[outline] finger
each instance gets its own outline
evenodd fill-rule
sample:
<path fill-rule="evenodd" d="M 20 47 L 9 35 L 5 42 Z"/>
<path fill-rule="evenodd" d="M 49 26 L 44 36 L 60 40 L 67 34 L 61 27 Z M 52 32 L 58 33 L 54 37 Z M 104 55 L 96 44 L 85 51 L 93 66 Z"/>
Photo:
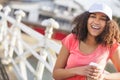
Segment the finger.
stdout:
<path fill-rule="evenodd" d="M 96 80 L 100 77 L 96 76 L 88 75 L 89 78 L 91 78 L 91 80 Z"/>
<path fill-rule="evenodd" d="M 90 76 L 91 80 L 97 80 L 98 78 L 99 77 Z"/>
<path fill-rule="evenodd" d="M 97 77 L 101 75 L 97 73 L 96 73 L 94 73 L 90 76 L 94 76 Z"/>
<path fill-rule="evenodd" d="M 86 75 L 89 76 L 93 76 L 93 72 L 94 73 L 92 69 L 90 69 L 86 71 Z"/>
<path fill-rule="evenodd" d="M 100 75 L 99 73 L 93 73 L 91 72 L 87 75 L 91 78 L 94 79 L 98 79 Z"/>
<path fill-rule="evenodd" d="M 99 79 L 92 76 L 87 76 L 87 80 L 96 80 Z"/>
<path fill-rule="evenodd" d="M 92 67 L 94 66 L 88 66 L 88 67 L 85 72 L 86 72 L 86 75 L 90 77 L 93 76 L 94 77 L 98 77 L 99 73 L 99 70 L 95 68 Z"/>
<path fill-rule="evenodd" d="M 93 72 L 94 69 L 93 66 L 89 65 L 91 66 L 87 66 L 89 67 L 86 69 L 86 71 Z"/>

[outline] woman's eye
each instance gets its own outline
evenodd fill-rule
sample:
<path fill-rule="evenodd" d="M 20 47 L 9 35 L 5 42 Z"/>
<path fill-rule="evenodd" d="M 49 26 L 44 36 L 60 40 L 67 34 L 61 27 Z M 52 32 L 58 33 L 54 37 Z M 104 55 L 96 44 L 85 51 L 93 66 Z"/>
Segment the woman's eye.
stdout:
<path fill-rule="evenodd" d="M 107 19 L 105 18 L 101 18 L 102 21 L 107 21 Z"/>

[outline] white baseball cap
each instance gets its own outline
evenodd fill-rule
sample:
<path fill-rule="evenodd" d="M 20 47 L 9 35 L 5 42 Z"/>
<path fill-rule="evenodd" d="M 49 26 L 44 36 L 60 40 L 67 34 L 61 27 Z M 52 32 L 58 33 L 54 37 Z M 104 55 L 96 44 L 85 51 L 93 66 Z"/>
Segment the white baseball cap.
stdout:
<path fill-rule="evenodd" d="M 97 12 L 101 12 L 108 16 L 109 19 L 112 20 L 112 9 L 107 5 L 103 3 L 95 3 L 89 8 L 88 12 L 92 13 Z"/>

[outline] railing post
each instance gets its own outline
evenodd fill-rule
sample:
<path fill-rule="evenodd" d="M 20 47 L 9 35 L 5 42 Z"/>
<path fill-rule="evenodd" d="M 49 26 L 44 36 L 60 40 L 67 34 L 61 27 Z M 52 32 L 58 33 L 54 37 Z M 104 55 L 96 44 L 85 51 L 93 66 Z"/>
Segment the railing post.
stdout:
<path fill-rule="evenodd" d="M 23 48 L 21 40 L 22 40 L 21 35 L 21 31 L 19 27 L 17 26 L 16 28 L 18 32 L 17 33 L 17 37 L 16 35 L 17 39 L 17 42 L 19 55 L 23 55 Z M 24 60 L 26 60 L 24 56 L 22 59 L 21 57 L 20 66 L 21 74 L 23 78 L 23 80 L 28 80 L 27 77 L 27 73 L 26 66 Z M 17 23 L 18 26 L 21 21 L 22 17 L 26 16 L 25 15 L 25 13 L 21 10 L 19 10 L 15 12 Z M 23 58 L 24 58 L 24 59 L 23 60 Z"/>
<path fill-rule="evenodd" d="M 47 57 L 48 57 L 48 59 L 50 59 L 52 63 L 52 60 L 51 57 L 50 57 L 51 55 L 47 53 L 48 47 L 47 47 L 47 40 L 49 38 L 50 39 L 52 37 L 52 34 L 53 34 L 53 28 L 59 28 L 59 24 L 54 19 L 51 18 L 51 19 L 44 20 L 42 23 L 43 26 L 46 26 L 46 30 L 45 29 L 44 46 L 41 48 L 41 50 L 40 50 L 40 54 L 47 63 L 46 59 L 47 59 Z M 36 72 L 37 71 L 37 79 L 34 80 L 42 80 L 44 69 L 45 68 L 44 64 L 40 62 L 39 60 Z M 49 56 L 49 57 L 48 56 Z"/>
<path fill-rule="evenodd" d="M 2 22 L 3 24 L 3 18 L 4 17 L 0 16 L 0 44 L 2 42 L 3 38 L 3 27 L 1 26 L 3 26 Z M 1 11 L 3 7 L 4 6 L 0 5 L 0 13 Z"/>
<path fill-rule="evenodd" d="M 50 19 L 44 20 L 42 23 L 43 26 L 46 26 L 45 35 L 45 39 L 44 37 L 45 42 L 45 46 L 44 47 L 46 50 L 46 52 L 48 56 L 48 60 L 50 65 L 53 66 L 55 61 L 54 59 L 53 61 L 52 55 L 54 54 L 48 54 L 51 52 L 51 50 L 49 50 L 47 43 L 48 42 L 47 39 L 51 39 L 53 32 L 53 28 L 58 29 L 59 27 L 59 26 L 58 22 L 51 18 Z M 48 52 L 49 52 L 49 53 L 48 53 Z"/>
<path fill-rule="evenodd" d="M 3 7 L 0 3 L 0 12 Z"/>
<path fill-rule="evenodd" d="M 1 32 L 0 36 L 1 38 L 0 39 L 0 43 L 1 41 L 4 48 L 4 56 L 6 60 L 9 54 L 8 53 L 9 39 L 8 26 L 6 18 L 10 12 L 11 10 L 9 6 L 7 6 L 3 8 L 4 16 L 1 17 L 3 18 L 2 21 L 1 26 L 2 24 L 1 28 Z M 4 59 L 4 61 L 5 61 L 5 60 Z"/>
<path fill-rule="evenodd" d="M 15 45 L 17 47 L 19 55 L 18 56 L 23 54 L 23 48 L 21 40 L 22 40 L 21 35 L 21 31 L 19 27 L 18 26 L 21 21 L 22 17 L 26 16 L 25 15 L 25 13 L 21 10 L 19 10 L 15 12 L 16 19 L 16 23 L 13 23 L 15 24 L 11 27 L 11 31 L 14 33 L 12 33 L 12 37 L 10 45 L 9 57 L 12 58 L 13 57 L 13 53 L 15 49 Z M 24 61 L 26 59 L 22 59 L 25 57 L 21 58 L 20 65 L 19 63 L 22 77 L 23 80 L 29 80 L 27 78 L 27 74 L 26 67 Z"/>

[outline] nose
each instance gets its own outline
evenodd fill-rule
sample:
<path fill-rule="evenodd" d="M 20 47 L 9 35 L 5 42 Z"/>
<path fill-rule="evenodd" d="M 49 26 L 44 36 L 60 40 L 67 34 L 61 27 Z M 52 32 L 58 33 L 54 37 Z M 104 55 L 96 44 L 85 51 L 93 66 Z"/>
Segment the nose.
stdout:
<path fill-rule="evenodd" d="M 95 18 L 94 21 L 95 24 L 100 24 L 100 19 L 99 18 Z"/>

